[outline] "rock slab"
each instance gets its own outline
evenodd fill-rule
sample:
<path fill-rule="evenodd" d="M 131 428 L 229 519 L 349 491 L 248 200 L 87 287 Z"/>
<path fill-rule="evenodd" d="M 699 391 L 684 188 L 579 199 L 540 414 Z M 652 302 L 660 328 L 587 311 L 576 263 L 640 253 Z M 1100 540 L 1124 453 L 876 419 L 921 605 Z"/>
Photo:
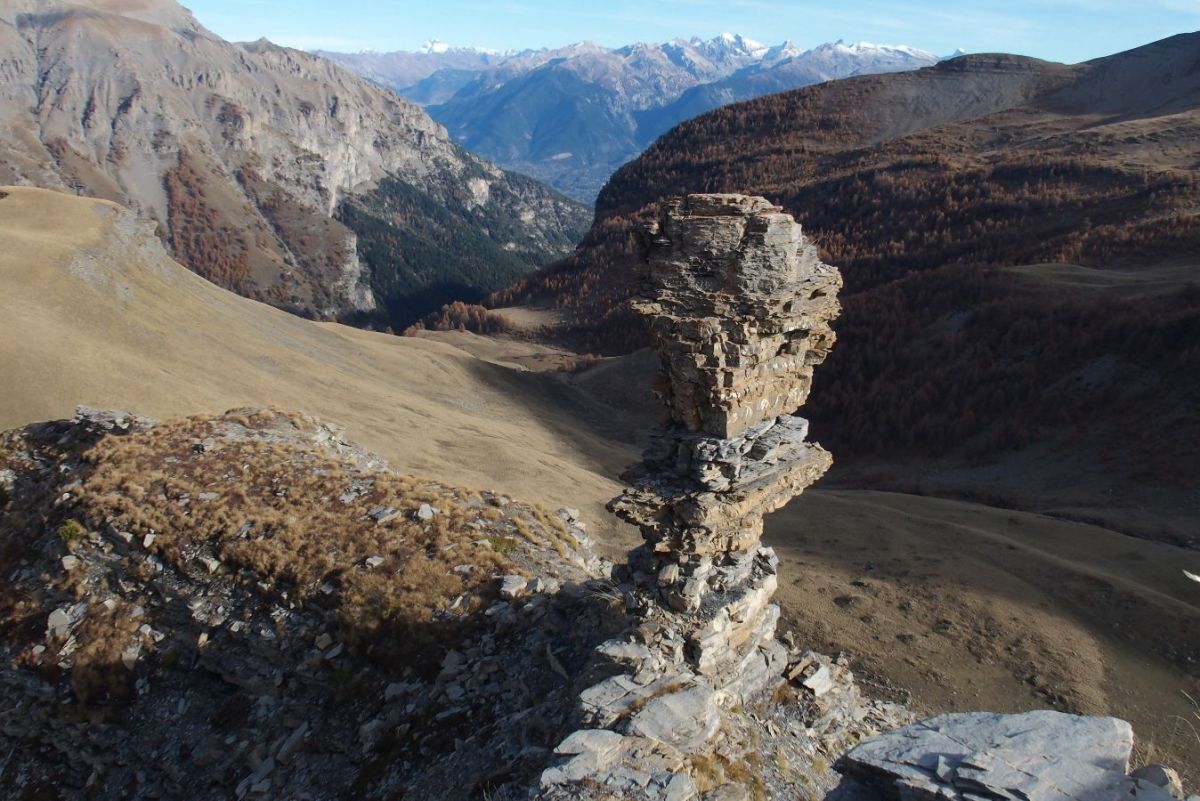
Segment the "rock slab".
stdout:
<path fill-rule="evenodd" d="M 1109 717 L 1089 717 L 1044 710 L 1011 715 L 981 712 L 940 715 L 866 741 L 844 755 L 835 767 L 842 774 L 878 791 L 884 798 L 920 801 L 970 801 L 989 798 L 1004 801 L 1115 801 L 1136 798 L 1146 801 L 1166 801 L 1171 797 L 1166 790 L 1126 775 L 1134 737 L 1129 722 Z"/>

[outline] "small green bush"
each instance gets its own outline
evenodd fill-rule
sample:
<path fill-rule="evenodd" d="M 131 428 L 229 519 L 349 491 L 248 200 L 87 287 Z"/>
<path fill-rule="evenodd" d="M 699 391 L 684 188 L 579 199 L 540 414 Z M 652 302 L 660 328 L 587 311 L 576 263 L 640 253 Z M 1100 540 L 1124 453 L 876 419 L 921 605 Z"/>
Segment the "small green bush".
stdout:
<path fill-rule="evenodd" d="M 58 529 L 58 535 L 63 542 L 69 544 L 82 540 L 86 533 L 84 527 L 77 521 L 73 519 L 69 519 L 61 523 Z"/>

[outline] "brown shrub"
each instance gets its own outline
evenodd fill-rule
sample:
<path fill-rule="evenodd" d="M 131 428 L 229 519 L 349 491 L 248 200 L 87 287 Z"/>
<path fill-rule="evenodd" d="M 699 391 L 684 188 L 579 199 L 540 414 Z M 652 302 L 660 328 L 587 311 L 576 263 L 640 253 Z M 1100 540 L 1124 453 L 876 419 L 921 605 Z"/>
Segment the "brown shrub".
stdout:
<path fill-rule="evenodd" d="M 171 234 L 170 242 L 177 258 L 196 273 L 222 287 L 244 294 L 253 289 L 247 245 L 242 234 L 234 227 L 228 225 L 206 196 L 206 181 L 197 164 L 186 150 L 181 150 L 177 165 L 166 173 L 164 180 L 168 203 L 168 217 Z"/>

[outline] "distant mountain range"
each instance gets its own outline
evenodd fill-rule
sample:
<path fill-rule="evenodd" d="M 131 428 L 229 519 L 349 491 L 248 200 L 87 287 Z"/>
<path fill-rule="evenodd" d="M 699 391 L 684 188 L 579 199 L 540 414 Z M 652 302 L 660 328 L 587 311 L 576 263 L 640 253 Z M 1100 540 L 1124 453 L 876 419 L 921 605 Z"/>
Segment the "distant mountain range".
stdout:
<path fill-rule="evenodd" d="M 453 47 L 434 40 L 417 52 L 319 53 L 421 105 L 462 145 L 510 169 L 533 176 L 580 200 L 591 202 L 610 175 L 674 125 L 724 104 L 849 76 L 910 70 L 935 64 L 939 59 L 934 54 L 904 46 L 832 43 L 806 50 L 790 42 L 770 47 L 739 35 L 725 34 L 710 40 L 683 39 L 611 49 L 587 42 L 556 49 L 497 52 Z"/>
<path fill-rule="evenodd" d="M 462 149 L 418 107 L 324 59 L 267 42 L 229 43 L 202 27 L 186 9 L 171 0 L 12 0 L 0 6 L 0 183 L 37 185 L 113 200 L 152 220 L 176 257 L 196 273 L 241 294 L 307 315 L 324 318 L 366 315 L 379 324 L 401 327 L 450 299 L 494 290 L 570 249 L 587 224 L 587 209 L 524 176 L 509 174 Z"/>

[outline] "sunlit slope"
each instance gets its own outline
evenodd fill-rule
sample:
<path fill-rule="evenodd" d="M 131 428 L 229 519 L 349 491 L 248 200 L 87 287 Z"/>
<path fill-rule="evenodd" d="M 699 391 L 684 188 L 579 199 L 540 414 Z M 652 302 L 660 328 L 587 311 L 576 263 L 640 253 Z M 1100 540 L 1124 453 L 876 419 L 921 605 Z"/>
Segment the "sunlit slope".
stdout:
<path fill-rule="evenodd" d="M 493 488 L 550 503 L 588 506 L 581 499 L 612 497 L 618 487 L 587 466 L 595 463 L 612 470 L 632 459 L 622 445 L 598 440 L 571 423 L 577 412 L 557 377 L 524 373 L 480 360 L 441 342 L 375 334 L 332 324 L 312 323 L 218 288 L 171 261 L 148 226 L 115 204 L 31 188 L 5 188 L 0 204 L 0 346 L 0 428 L 70 415 L 77 404 L 124 408 L 153 416 L 224 410 L 235 406 L 272 404 L 307 412 L 346 426 L 351 437 L 383 455 L 399 469 L 462 484 Z"/>

